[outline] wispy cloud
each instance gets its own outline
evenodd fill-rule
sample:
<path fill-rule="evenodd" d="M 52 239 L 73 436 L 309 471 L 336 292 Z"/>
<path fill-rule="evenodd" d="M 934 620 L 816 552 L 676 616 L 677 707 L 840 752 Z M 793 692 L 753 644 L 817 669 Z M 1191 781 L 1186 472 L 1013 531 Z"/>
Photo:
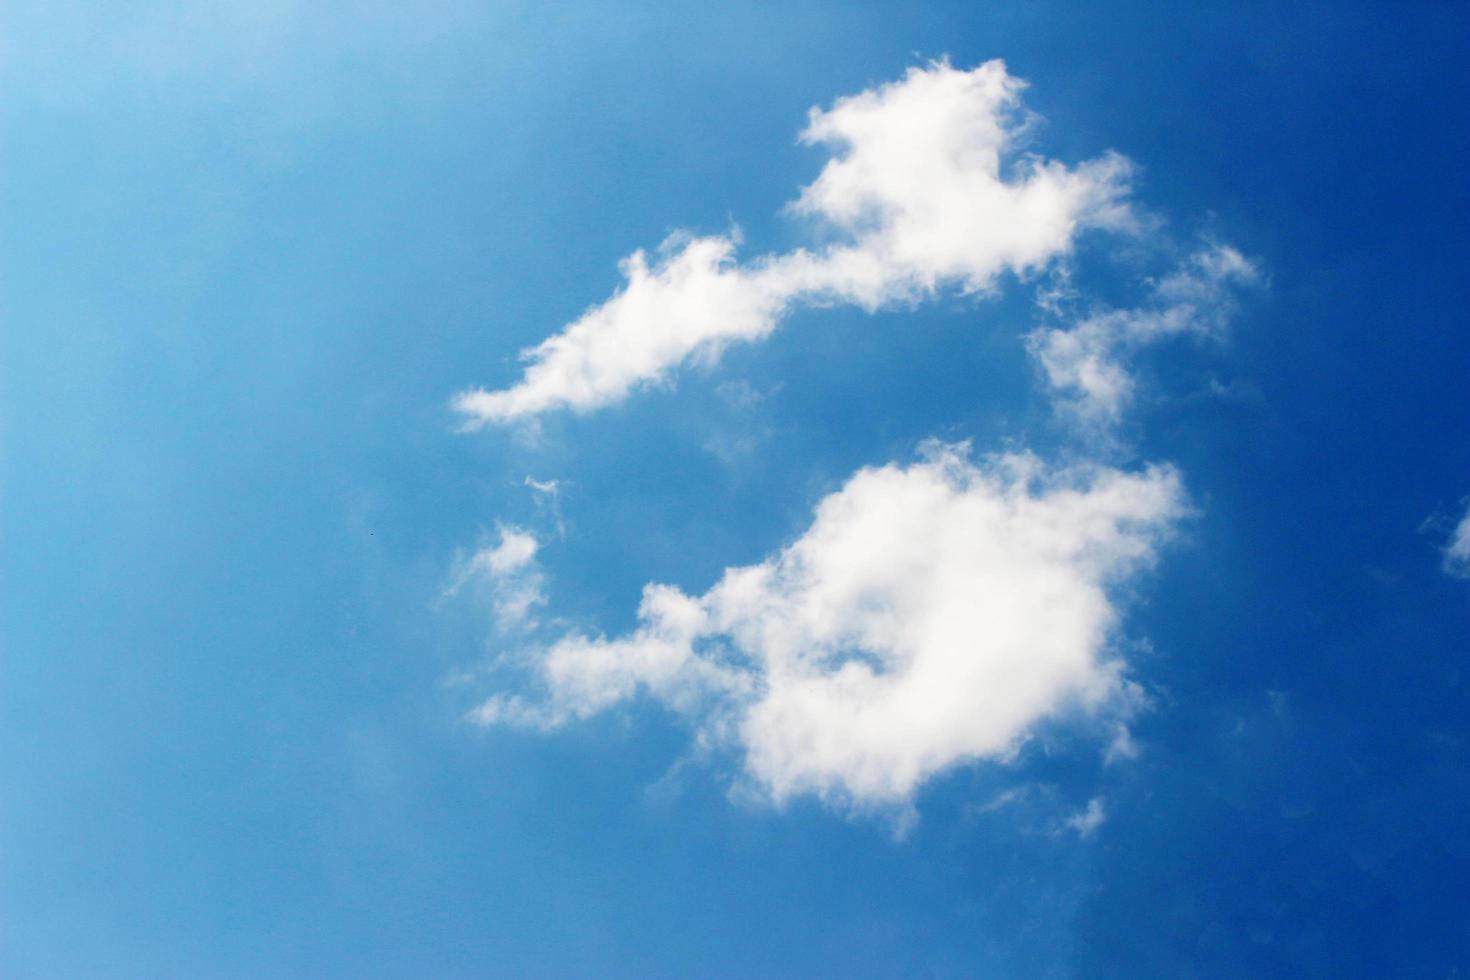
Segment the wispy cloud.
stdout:
<path fill-rule="evenodd" d="M 535 608 L 545 605 L 544 575 L 536 561 L 539 543 L 533 534 L 518 528 L 502 526 L 498 530 L 499 539 L 495 546 L 481 549 L 460 563 L 445 594 L 455 596 L 472 583 L 483 583 L 488 589 L 498 628 L 508 630 L 532 625 Z"/>
<path fill-rule="evenodd" d="M 526 475 L 523 482 L 532 492 L 537 510 L 550 519 L 554 526 L 558 537 L 566 538 L 567 526 L 562 510 L 561 501 L 563 486 L 561 481 L 553 479 L 547 480 L 538 480 Z"/>
<path fill-rule="evenodd" d="M 1470 578 L 1470 507 L 1452 532 L 1444 550 L 1443 567 L 1448 574 L 1458 577 Z"/>
<path fill-rule="evenodd" d="M 480 722 L 555 727 L 645 693 L 690 716 L 704 740 L 738 749 L 747 781 L 776 804 L 803 793 L 851 808 L 903 808 L 924 781 L 960 761 L 1009 758 L 1038 723 L 1076 711 L 1122 710 L 1129 700 L 1119 661 L 1109 655 L 1109 640 L 1118 618 L 1111 589 L 1147 562 L 1185 508 L 1178 477 L 1166 467 L 1131 473 L 1096 467 L 1051 470 L 1029 455 L 1006 455 L 975 462 L 965 446 L 935 445 L 913 464 L 863 469 L 817 506 L 813 522 L 800 539 L 758 565 L 730 568 L 712 589 L 696 597 L 664 584 L 646 587 L 635 631 L 612 639 L 569 634 L 543 648 L 536 666 L 541 693 L 533 698 L 499 694 L 474 712 Z"/>
<path fill-rule="evenodd" d="M 1085 840 L 1093 836 L 1106 819 L 1106 810 L 1104 801 L 1100 796 L 1090 800 L 1085 808 L 1068 818 L 1065 822 L 1066 828 L 1076 833 Z"/>
<path fill-rule="evenodd" d="M 1115 423 L 1134 393 L 1134 382 L 1124 358 L 1138 347 L 1183 334 L 1218 335 L 1234 312 L 1233 289 L 1259 281 L 1261 277 L 1257 267 L 1228 245 L 1215 245 L 1194 254 L 1172 274 L 1154 284 L 1149 304 L 1135 309 L 1110 310 L 1085 317 L 1069 326 L 1037 329 L 1028 336 L 1028 346 L 1058 398 L 1059 408 L 1085 423 L 1094 425 Z M 1043 305 L 1057 310 L 1055 297 L 1043 296 Z"/>
<path fill-rule="evenodd" d="M 1031 274 L 1071 248 L 1078 233 L 1087 227 L 1120 227 L 1131 221 L 1126 201 L 1130 164 L 1114 153 L 1072 167 L 1017 152 L 1018 139 L 1028 126 L 1019 104 L 1023 84 L 999 60 L 965 71 L 940 61 L 911 71 L 901 80 L 837 100 L 830 109 L 813 109 L 801 141 L 834 148 L 834 155 L 789 208 L 816 221 L 825 245 L 739 262 L 739 232 L 705 237 L 672 236 L 652 259 L 641 249 L 622 261 L 625 284 L 616 294 L 523 355 L 529 363 L 521 380 L 507 389 L 466 391 L 453 401 L 471 427 L 526 418 L 554 409 L 589 410 L 620 400 L 637 387 L 660 381 L 685 361 L 713 361 L 729 343 L 762 339 L 796 305 L 852 304 L 871 311 L 892 304 L 915 303 L 947 287 L 969 294 L 989 293 L 1002 273 Z"/>

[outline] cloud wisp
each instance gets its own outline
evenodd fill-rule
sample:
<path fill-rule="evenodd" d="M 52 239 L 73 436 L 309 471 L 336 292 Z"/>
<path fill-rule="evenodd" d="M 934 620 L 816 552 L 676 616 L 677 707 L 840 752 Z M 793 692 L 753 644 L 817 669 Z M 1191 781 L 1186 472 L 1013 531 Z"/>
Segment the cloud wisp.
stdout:
<path fill-rule="evenodd" d="M 1106 820 L 1107 813 L 1104 799 L 1100 797 L 1095 797 L 1088 802 L 1085 808 L 1068 818 L 1064 824 L 1067 829 L 1074 832 L 1084 840 L 1092 837 Z"/>
<path fill-rule="evenodd" d="M 1032 274 L 1069 250 L 1083 229 L 1126 227 L 1132 220 L 1126 200 L 1131 164 L 1111 153 L 1072 167 L 1018 151 L 1028 123 L 1019 103 L 1023 84 L 998 59 L 964 71 L 942 61 L 911 69 L 901 80 L 837 100 L 829 109 L 813 109 L 801 142 L 833 148 L 833 156 L 789 208 L 816 221 L 826 245 L 738 261 L 739 233 L 699 237 L 673 235 L 652 259 L 641 249 L 621 262 L 625 283 L 615 294 L 522 355 L 528 364 L 520 381 L 505 390 L 462 392 L 452 403 L 470 427 L 508 423 L 560 408 L 584 412 L 619 401 L 638 388 L 665 380 L 681 363 L 714 361 L 731 342 L 760 340 L 795 306 L 853 304 L 865 310 L 918 302 L 948 287 L 970 295 L 988 293 L 1004 273 Z"/>
<path fill-rule="evenodd" d="M 1030 455 L 1005 455 L 974 461 L 966 446 L 933 444 L 916 463 L 862 469 L 816 507 L 813 521 L 800 538 L 759 564 L 732 568 L 707 592 L 693 596 L 667 584 L 646 586 L 636 629 L 618 638 L 567 634 L 540 649 L 533 666 L 539 691 L 533 696 L 495 695 L 474 711 L 477 722 L 552 728 L 646 695 L 691 718 L 702 742 L 738 751 L 748 785 L 775 804 L 806 793 L 850 809 L 905 808 L 923 781 L 963 761 L 1010 758 L 1040 724 L 1078 712 L 1123 714 L 1134 695 L 1109 647 L 1119 616 L 1114 590 L 1151 561 L 1186 507 L 1179 479 L 1168 467 L 1129 473 L 1097 466 L 1052 470 Z"/>
<path fill-rule="evenodd" d="M 483 548 L 461 562 L 445 592 L 446 597 L 455 596 L 472 583 L 483 583 L 488 589 L 497 627 L 503 632 L 535 626 L 535 609 L 545 605 L 545 577 L 536 559 L 540 544 L 533 534 L 520 528 L 502 526 L 498 529 L 499 539 L 495 546 Z"/>
<path fill-rule="evenodd" d="M 1470 509 L 1468 509 L 1452 532 L 1444 550 L 1443 567 L 1447 574 L 1457 577 L 1470 579 Z"/>
<path fill-rule="evenodd" d="M 1134 393 L 1135 383 L 1124 362 L 1129 353 L 1145 345 L 1180 335 L 1216 336 L 1222 332 L 1234 310 L 1233 293 L 1237 288 L 1257 283 L 1261 277 L 1257 267 L 1230 246 L 1215 245 L 1191 255 L 1176 272 L 1154 283 L 1150 304 L 1134 309 L 1111 310 L 1089 316 L 1070 326 L 1038 329 L 1027 336 L 1028 349 L 1041 367 L 1061 411 L 1088 425 L 1107 425 L 1117 422 Z"/>

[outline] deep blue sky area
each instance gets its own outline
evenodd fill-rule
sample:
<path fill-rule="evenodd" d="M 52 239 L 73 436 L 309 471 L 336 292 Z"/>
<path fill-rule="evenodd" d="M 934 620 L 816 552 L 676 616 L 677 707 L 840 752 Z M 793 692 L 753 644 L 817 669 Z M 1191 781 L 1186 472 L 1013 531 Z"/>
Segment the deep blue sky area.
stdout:
<path fill-rule="evenodd" d="M 1441 551 L 1470 494 L 1470 11 L 1466 3 L 345 4 L 268 3 L 66 4 L 12 0 L 0 8 L 0 975 L 7 978 L 418 977 L 1452 977 L 1470 970 L 1470 581 L 1445 574 Z M 1022 338 L 1037 318 L 1028 284 L 871 314 L 845 306 L 796 312 L 772 337 L 594 414 L 549 413 L 534 436 L 509 427 L 462 433 L 448 401 L 464 388 L 513 384 L 521 351 L 613 292 L 620 258 L 677 230 L 742 231 L 748 255 L 802 244 L 805 226 L 783 209 L 827 158 L 796 140 L 809 111 L 945 55 L 959 68 L 1000 57 L 1028 86 L 1035 150 L 1071 164 L 1115 149 L 1135 162 L 1134 197 L 1170 242 L 1228 241 L 1262 270 L 1221 338 L 1161 344 L 1139 358 L 1140 397 L 1107 461 L 1176 464 L 1193 508 L 1157 565 L 1129 584 L 1117 645 L 1148 702 L 1131 722 L 1137 757 L 1108 765 L 1093 734 L 1045 729 L 1012 761 L 956 766 L 921 787 L 911 832 L 802 797 L 779 809 L 730 794 L 729 759 L 692 759 L 685 723 L 643 700 L 550 733 L 470 725 L 465 714 L 504 678 L 475 672 L 499 651 L 493 615 L 473 594 L 446 595 L 456 562 L 510 524 L 538 530 L 552 616 L 595 634 L 627 631 L 647 581 L 703 593 L 727 566 L 755 563 L 803 532 L 814 505 L 859 467 L 909 459 L 927 437 L 1066 455 L 1080 450 L 1042 395 Z M 1078 267 L 1123 298 L 1131 280 L 1084 238 Z M 1086 836 L 1058 829 L 1093 798 L 1107 798 L 1107 820 Z M 555 513 L 525 479 L 559 481 Z"/>

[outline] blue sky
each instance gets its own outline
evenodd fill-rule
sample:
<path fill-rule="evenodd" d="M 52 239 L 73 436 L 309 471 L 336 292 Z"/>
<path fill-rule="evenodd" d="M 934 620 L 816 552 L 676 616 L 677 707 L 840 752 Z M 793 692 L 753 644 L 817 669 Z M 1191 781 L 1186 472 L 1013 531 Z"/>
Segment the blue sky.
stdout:
<path fill-rule="evenodd" d="M 436 5 L 425 9 L 284 2 L 243 5 L 7 5 L 0 15 L 0 865 L 0 973 L 7 977 L 1444 976 L 1470 968 L 1470 759 L 1470 388 L 1466 5 L 846 5 Z M 618 263 L 642 248 L 650 278 L 630 287 Z M 580 324 L 554 356 L 519 354 Z"/>

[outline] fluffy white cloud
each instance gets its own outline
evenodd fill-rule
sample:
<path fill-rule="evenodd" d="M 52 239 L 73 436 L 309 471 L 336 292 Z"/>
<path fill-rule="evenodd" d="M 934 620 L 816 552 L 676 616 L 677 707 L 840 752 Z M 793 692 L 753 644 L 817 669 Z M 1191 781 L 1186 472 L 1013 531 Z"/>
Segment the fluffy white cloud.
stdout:
<path fill-rule="evenodd" d="M 501 694 L 476 709 L 478 721 L 553 727 L 645 693 L 692 717 L 706 740 L 738 749 L 749 781 L 774 802 L 805 793 L 852 806 L 903 806 L 923 781 L 958 762 L 1008 758 L 1038 724 L 1074 711 L 1117 709 L 1129 698 L 1119 661 L 1109 655 L 1109 639 L 1119 617 L 1111 589 L 1153 557 L 1160 541 L 1185 508 L 1177 475 L 1165 467 L 1130 473 L 1096 467 L 1050 471 L 1030 455 L 1009 455 L 973 462 L 966 447 L 933 445 L 916 464 L 863 469 L 821 503 L 802 537 L 760 564 L 728 569 L 713 589 L 694 597 L 666 584 L 646 587 L 636 630 L 617 639 L 569 635 L 542 650 L 535 667 L 544 693 L 536 700 Z"/>
<path fill-rule="evenodd" d="M 535 560 L 539 547 L 537 539 L 530 532 L 510 527 L 500 527 L 497 546 L 482 549 L 461 563 L 445 595 L 455 595 L 473 581 L 487 583 L 498 626 L 507 629 L 529 625 L 534 608 L 545 604 L 544 576 Z"/>
<path fill-rule="evenodd" d="M 1221 332 L 1233 311 L 1232 288 L 1259 280 L 1257 268 L 1232 247 L 1216 245 L 1191 256 L 1176 273 L 1154 284 L 1151 305 L 1138 309 L 1114 310 L 1092 316 L 1067 328 L 1039 329 L 1028 336 L 1028 345 L 1052 388 L 1061 396 L 1062 407 L 1088 422 L 1115 422 L 1133 393 L 1133 380 L 1120 359 L 1130 350 L 1168 337 L 1188 333 L 1212 335 Z"/>
<path fill-rule="evenodd" d="M 1444 567 L 1446 572 L 1457 577 L 1470 578 L 1470 508 L 1452 533 L 1444 553 Z"/>
<path fill-rule="evenodd" d="M 653 261 L 641 250 L 623 261 L 624 288 L 522 356 L 530 362 L 520 382 L 505 390 L 463 392 L 453 403 L 472 425 L 512 421 L 556 408 L 587 410 L 619 400 L 639 385 L 657 382 L 689 359 L 713 360 L 731 342 L 756 340 L 768 334 L 795 304 L 855 304 L 869 310 L 893 303 L 915 302 L 946 286 L 968 293 L 988 292 L 1002 273 L 1031 273 L 1070 249 L 1081 228 L 1126 224 L 1129 163 L 1115 153 L 1072 167 L 1016 153 L 1017 138 L 1025 128 L 1018 104 L 1023 83 L 1008 74 L 1002 61 L 992 61 L 965 72 L 943 62 L 909 70 L 905 78 L 813 110 L 801 140 L 833 147 L 835 156 L 790 207 L 817 220 L 829 245 L 737 262 L 738 236 L 672 237 Z"/>

